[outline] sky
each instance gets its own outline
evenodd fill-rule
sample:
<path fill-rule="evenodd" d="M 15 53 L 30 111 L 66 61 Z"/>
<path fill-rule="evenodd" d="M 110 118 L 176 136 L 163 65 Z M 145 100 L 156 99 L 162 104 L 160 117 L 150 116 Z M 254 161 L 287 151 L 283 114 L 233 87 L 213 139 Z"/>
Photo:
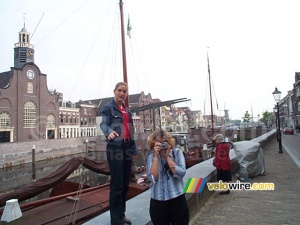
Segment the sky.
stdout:
<path fill-rule="evenodd" d="M 152 98 L 158 98 L 162 101 L 184 98 L 191 100 L 175 105 L 189 107 L 193 110 L 201 110 L 206 114 L 211 114 L 208 75 L 208 57 L 210 68 L 213 108 L 214 114 L 222 116 L 226 108 L 231 119 L 241 119 L 247 110 L 255 119 L 265 111 L 272 112 L 275 104 L 272 93 L 276 86 L 282 93 L 282 98 L 293 88 L 295 73 L 300 71 L 300 1 L 293 0 L 141 0 L 123 0 L 125 33 L 129 17 L 132 29 L 131 38 L 125 37 L 129 94 L 150 93 Z M 0 0 L 0 47 L 2 54 L 0 61 L 0 72 L 9 71 L 13 64 L 13 45 L 18 42 L 18 34 L 25 24 L 26 28 L 30 33 L 35 52 L 35 63 L 47 77 L 48 88 L 63 93 L 65 101 L 89 100 L 113 96 L 114 84 L 123 80 L 121 54 L 121 45 L 119 0 Z"/>

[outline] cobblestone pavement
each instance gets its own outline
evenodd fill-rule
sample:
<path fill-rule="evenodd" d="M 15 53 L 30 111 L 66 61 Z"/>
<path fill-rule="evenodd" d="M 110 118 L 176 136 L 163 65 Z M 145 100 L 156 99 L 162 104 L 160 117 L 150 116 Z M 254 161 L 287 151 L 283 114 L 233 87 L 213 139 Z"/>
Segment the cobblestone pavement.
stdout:
<path fill-rule="evenodd" d="M 278 144 L 276 139 L 263 149 L 265 162 L 265 176 L 259 176 L 254 178 L 250 181 L 251 183 L 256 182 L 260 183 L 262 182 L 275 183 L 275 191 L 245 191 L 247 190 L 233 191 L 227 195 L 219 195 L 216 191 L 210 199 L 197 215 L 190 220 L 190 225 L 262 225 L 300 225 L 300 170 L 285 150 L 283 154 L 278 154 Z M 237 178 L 233 177 L 233 182 L 235 182 Z"/>

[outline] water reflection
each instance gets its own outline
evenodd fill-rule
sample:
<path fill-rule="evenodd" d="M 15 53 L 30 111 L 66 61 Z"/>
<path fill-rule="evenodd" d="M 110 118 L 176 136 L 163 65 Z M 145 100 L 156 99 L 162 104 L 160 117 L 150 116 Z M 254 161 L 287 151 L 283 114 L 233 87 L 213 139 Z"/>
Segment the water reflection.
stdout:
<path fill-rule="evenodd" d="M 81 154 L 77 154 L 75 155 L 67 156 L 59 158 L 51 159 L 52 160 L 39 161 L 35 163 L 35 170 L 33 172 L 33 167 L 31 163 L 20 166 L 16 166 L 8 169 L 2 169 L 0 176 L 1 185 L 0 188 L 0 192 L 1 194 L 13 191 L 23 186 L 32 182 L 32 178 L 35 171 L 35 175 L 37 180 L 47 176 L 55 171 L 69 160 L 74 157 L 86 156 Z M 75 178 L 74 174 L 71 173 L 70 178 L 74 180 Z M 78 170 L 81 171 L 84 169 L 80 166 Z M 77 170 L 75 174 L 80 174 Z M 95 172 L 89 171 L 93 174 Z"/>
<path fill-rule="evenodd" d="M 37 180 L 45 177 L 52 173 L 67 162 L 74 157 L 87 157 L 93 160 L 101 160 L 106 159 L 106 152 L 102 151 L 95 151 L 67 156 L 44 161 L 40 161 L 36 162 L 34 168 L 31 163 L 20 166 L 16 166 L 8 169 L 2 169 L 0 175 L 0 195 L 6 193 L 11 192 L 19 188 L 32 182 L 33 176 Z M 107 182 L 107 176 L 96 173 L 87 169 L 81 166 L 69 176 L 67 180 L 79 183 L 81 182 L 86 185 L 93 186 Z M 145 155 L 144 151 L 139 153 L 135 161 L 135 165 L 138 166 L 145 165 Z M 39 199 L 48 197 L 50 191 L 47 191 L 36 198 Z"/>

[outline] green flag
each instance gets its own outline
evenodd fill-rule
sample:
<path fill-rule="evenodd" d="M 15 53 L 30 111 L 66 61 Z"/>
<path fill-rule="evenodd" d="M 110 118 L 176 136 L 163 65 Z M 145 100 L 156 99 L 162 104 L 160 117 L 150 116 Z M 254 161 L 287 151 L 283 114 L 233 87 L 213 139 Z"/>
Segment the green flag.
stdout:
<path fill-rule="evenodd" d="M 129 16 L 128 17 L 127 30 L 127 34 L 129 37 L 130 39 L 131 37 L 131 31 L 132 29 Z"/>

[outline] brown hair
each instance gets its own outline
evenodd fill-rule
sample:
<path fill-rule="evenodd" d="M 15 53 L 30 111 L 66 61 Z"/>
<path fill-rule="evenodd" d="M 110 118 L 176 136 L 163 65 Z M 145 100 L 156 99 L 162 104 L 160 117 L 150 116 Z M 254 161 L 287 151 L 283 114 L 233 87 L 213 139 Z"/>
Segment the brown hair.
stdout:
<path fill-rule="evenodd" d="M 127 87 L 128 90 L 128 87 L 127 83 L 123 82 L 118 82 L 115 86 L 114 92 L 115 91 L 116 91 L 119 86 L 123 85 Z"/>
<path fill-rule="evenodd" d="M 161 141 L 161 139 L 165 139 L 163 140 L 167 142 L 172 146 L 173 149 L 175 145 L 175 140 L 170 133 L 164 130 L 160 129 L 161 130 L 157 130 L 151 133 L 148 138 L 148 141 L 147 141 L 150 148 L 151 149 L 153 149 L 156 141 Z"/>

